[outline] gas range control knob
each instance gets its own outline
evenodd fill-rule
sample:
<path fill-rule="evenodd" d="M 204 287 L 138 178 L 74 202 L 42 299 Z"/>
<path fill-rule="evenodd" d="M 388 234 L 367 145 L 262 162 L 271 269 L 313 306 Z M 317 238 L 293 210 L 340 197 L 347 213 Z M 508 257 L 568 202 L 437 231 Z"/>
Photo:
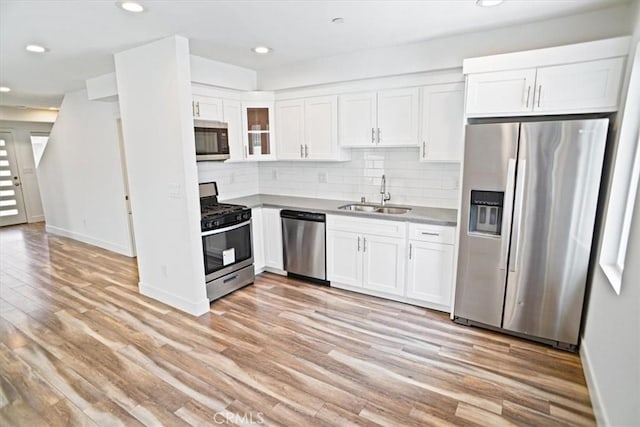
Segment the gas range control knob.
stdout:
<path fill-rule="evenodd" d="M 236 217 L 236 220 L 240 220 L 242 219 L 242 215 L 240 214 L 239 213 Z"/>
<path fill-rule="evenodd" d="M 217 226 L 219 225 L 219 221 L 214 221 L 212 222 L 213 226 Z"/>

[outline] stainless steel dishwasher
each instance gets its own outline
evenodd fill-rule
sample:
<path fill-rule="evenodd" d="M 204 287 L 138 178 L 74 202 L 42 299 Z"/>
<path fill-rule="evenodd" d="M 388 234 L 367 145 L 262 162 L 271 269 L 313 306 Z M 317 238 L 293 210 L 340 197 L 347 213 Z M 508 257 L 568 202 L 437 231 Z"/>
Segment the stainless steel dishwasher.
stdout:
<path fill-rule="evenodd" d="M 325 214 L 290 210 L 282 210 L 280 214 L 282 223 L 284 262 L 284 269 L 289 275 L 300 276 L 326 283 L 326 254 L 325 225 L 326 219 Z"/>

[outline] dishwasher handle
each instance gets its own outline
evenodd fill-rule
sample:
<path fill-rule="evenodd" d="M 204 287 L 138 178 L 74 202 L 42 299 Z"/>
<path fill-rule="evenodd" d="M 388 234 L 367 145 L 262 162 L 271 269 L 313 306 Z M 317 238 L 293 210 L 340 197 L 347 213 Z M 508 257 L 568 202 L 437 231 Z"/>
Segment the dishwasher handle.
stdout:
<path fill-rule="evenodd" d="M 282 210 L 280 213 L 280 217 L 283 218 L 295 219 L 300 220 L 318 222 L 326 222 L 326 215 L 321 213 L 307 212 L 303 211 L 287 210 Z"/>

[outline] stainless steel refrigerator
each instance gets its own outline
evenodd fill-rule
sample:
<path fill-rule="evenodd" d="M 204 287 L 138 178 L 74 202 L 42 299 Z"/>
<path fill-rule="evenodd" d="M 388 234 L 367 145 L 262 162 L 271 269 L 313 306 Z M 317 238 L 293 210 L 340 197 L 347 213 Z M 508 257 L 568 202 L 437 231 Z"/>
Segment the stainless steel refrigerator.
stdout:
<path fill-rule="evenodd" d="M 590 119 L 517 123 L 475 124 L 466 126 L 459 249 L 454 318 L 458 323 L 484 325 L 541 341 L 569 350 L 577 349 L 602 171 L 608 124 L 608 119 Z"/>

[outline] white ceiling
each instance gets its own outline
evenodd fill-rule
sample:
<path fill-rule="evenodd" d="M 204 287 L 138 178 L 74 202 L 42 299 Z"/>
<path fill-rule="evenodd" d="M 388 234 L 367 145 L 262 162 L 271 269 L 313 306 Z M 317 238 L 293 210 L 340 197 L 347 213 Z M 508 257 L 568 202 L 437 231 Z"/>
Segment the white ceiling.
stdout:
<path fill-rule="evenodd" d="M 127 13 L 116 6 L 116 0 L 0 0 L 0 85 L 12 87 L 12 92 L 0 94 L 0 105 L 23 105 L 35 107 L 59 106 L 63 92 L 83 88 L 85 79 L 113 71 L 113 53 L 177 33 L 189 38 L 192 54 L 259 70 L 285 64 L 364 49 L 412 43 L 442 36 L 545 19 L 624 4 L 629 0 L 508 0 L 496 8 L 480 8 L 475 5 L 475 0 L 317 1 L 238 0 L 234 1 L 192 0 L 173 1 L 163 0 L 140 1 L 148 10 L 139 14 Z M 24 51 L 24 47 L 31 43 L 42 44 L 51 50 L 41 55 Z M 259 57 L 250 50 L 257 45 L 267 45 L 275 50 L 269 55 Z M 333 17 L 344 17 L 344 24 L 331 24 Z"/>

